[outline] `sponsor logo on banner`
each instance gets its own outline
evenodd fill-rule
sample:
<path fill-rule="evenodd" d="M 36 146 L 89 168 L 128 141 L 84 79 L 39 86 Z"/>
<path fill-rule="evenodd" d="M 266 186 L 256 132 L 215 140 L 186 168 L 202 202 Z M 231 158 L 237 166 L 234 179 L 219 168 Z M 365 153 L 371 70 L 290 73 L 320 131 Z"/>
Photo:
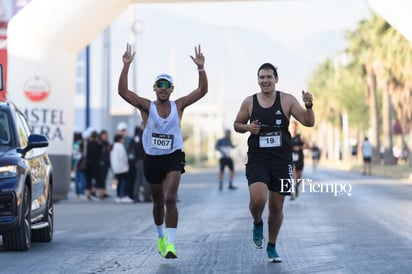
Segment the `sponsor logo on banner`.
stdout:
<path fill-rule="evenodd" d="M 56 104 L 52 104 L 50 94 L 51 86 L 45 78 L 37 76 L 34 76 L 25 82 L 24 87 L 24 94 L 30 101 L 40 103 L 22 110 L 33 132 L 46 135 L 50 141 L 57 145 L 57 142 L 64 142 L 65 140 L 63 132 L 63 129 L 66 125 L 64 109 L 53 107 Z"/>
<path fill-rule="evenodd" d="M 24 93 L 26 97 L 30 100 L 34 102 L 39 102 L 44 100 L 49 96 L 50 90 L 50 85 L 47 80 L 41 77 L 37 76 L 34 77 L 26 81 L 24 85 Z"/>
<path fill-rule="evenodd" d="M 50 141 L 65 141 L 63 132 L 63 128 L 66 124 L 64 114 L 64 110 L 60 109 L 52 108 L 28 108 L 23 110 L 24 114 L 26 117 L 31 127 L 32 131 L 37 133 L 46 135 Z"/>

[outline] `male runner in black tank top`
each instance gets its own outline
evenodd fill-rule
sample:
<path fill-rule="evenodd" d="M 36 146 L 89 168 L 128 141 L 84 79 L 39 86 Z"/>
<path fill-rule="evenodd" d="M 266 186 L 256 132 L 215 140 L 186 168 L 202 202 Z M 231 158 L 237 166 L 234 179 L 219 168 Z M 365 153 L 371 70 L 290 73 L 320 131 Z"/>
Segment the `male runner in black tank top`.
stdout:
<path fill-rule="evenodd" d="M 250 132 L 248 143 L 248 161 L 246 165 L 246 176 L 248 180 L 250 196 L 249 208 L 254 221 L 253 242 L 257 248 L 263 248 L 263 225 L 262 216 L 269 192 L 268 206 L 269 210 L 268 223 L 268 235 L 267 252 L 270 262 L 282 262 L 276 250 L 276 241 L 283 219 L 283 204 L 285 195 L 290 195 L 291 188 L 287 181 L 292 179 L 292 167 L 291 138 L 288 128 L 291 115 L 303 125 L 311 127 L 314 125 L 313 100 L 312 95 L 308 92 L 302 91 L 302 98 L 306 108 L 303 108 L 295 97 L 284 92 L 276 91 L 276 84 L 278 80 L 277 69 L 271 64 L 265 63 L 258 70 L 258 84 L 262 92 L 246 97 L 242 104 L 234 122 L 234 128 L 236 132 L 243 133 Z"/>

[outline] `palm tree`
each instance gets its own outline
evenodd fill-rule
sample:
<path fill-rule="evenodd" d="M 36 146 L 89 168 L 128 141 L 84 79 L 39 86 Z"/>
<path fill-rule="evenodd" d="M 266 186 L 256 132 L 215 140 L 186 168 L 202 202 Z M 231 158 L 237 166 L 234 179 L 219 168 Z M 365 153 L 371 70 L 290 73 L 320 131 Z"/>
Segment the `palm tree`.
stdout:
<path fill-rule="evenodd" d="M 379 113 L 377 91 L 378 87 L 377 78 L 374 65 L 374 45 L 377 44 L 376 38 L 371 30 L 375 27 L 381 27 L 373 25 L 373 20 L 364 20 L 360 21 L 356 30 L 351 32 L 348 32 L 347 37 L 349 43 L 349 47 L 346 52 L 352 57 L 353 65 L 358 65 L 362 68 L 365 79 L 366 87 L 366 96 L 370 111 L 370 129 L 369 138 L 374 147 L 374 157 L 375 161 L 379 159 L 380 137 L 380 132 Z"/>
<path fill-rule="evenodd" d="M 410 132 L 409 126 L 411 122 L 412 111 L 411 104 L 412 103 L 411 90 L 406 83 L 412 81 L 409 72 L 412 68 L 412 47 L 409 41 L 405 39 L 402 35 L 382 19 L 376 19 L 381 21 L 378 24 L 386 26 L 385 30 L 380 35 L 380 46 L 377 52 L 378 57 L 381 61 L 382 69 L 382 88 L 383 92 L 382 96 L 383 113 L 382 117 L 383 127 L 383 138 L 385 150 L 384 159 L 384 164 L 393 164 L 397 162 L 392 153 L 393 142 L 393 131 L 392 127 L 393 113 L 395 113 L 397 118 L 401 123 L 402 127 L 406 132 Z M 402 137 L 402 144 L 406 143 Z"/>
<path fill-rule="evenodd" d="M 371 19 L 360 21 L 356 29 L 347 33 L 348 47 L 345 52 L 349 58 L 349 63 L 342 65 L 328 59 L 318 67 L 309 83 L 310 88 L 316 97 L 319 105 L 324 106 L 317 116 L 338 128 L 342 118 L 342 113 L 348 113 L 350 126 L 364 132 L 369 127 L 369 138 L 374 146 L 374 160 L 380 160 L 379 153 L 382 137 L 385 150 L 384 159 L 384 164 L 394 164 L 394 159 L 392 151 L 393 143 L 393 132 L 392 125 L 393 117 L 399 120 L 405 133 L 410 134 L 412 122 L 412 77 L 410 73 L 412 69 L 412 46 L 405 38 L 384 20 L 376 15 L 372 15 Z M 409 134 L 409 142 L 412 146 L 412 135 Z M 364 95 L 366 100 L 358 99 Z M 368 123 L 364 122 L 366 118 L 370 119 Z M 407 143 L 403 138 L 402 143 Z M 361 103 L 366 101 L 366 105 Z"/>

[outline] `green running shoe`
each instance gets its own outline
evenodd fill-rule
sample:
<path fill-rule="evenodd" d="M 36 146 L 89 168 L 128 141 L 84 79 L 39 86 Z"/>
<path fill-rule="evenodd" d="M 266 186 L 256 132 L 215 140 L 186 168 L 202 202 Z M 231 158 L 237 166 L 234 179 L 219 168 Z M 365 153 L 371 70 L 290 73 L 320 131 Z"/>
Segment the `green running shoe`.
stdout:
<path fill-rule="evenodd" d="M 177 258 L 177 256 L 174 245 L 173 243 L 169 242 L 168 244 L 167 242 L 165 253 L 165 258 L 168 259 L 173 259 Z"/>
<path fill-rule="evenodd" d="M 166 255 L 166 236 L 162 237 L 164 238 L 159 238 L 158 241 L 158 251 L 160 255 L 164 258 Z"/>
<path fill-rule="evenodd" d="M 255 245 L 256 248 L 261 249 L 263 246 L 264 239 L 263 236 L 263 222 L 259 223 L 261 224 L 255 224 L 254 222 L 253 235 L 253 241 Z"/>
<path fill-rule="evenodd" d="M 278 254 L 276 250 L 276 246 L 277 245 L 268 243 L 267 246 L 267 254 L 270 262 L 274 263 L 278 263 L 283 261 L 282 260 Z"/>

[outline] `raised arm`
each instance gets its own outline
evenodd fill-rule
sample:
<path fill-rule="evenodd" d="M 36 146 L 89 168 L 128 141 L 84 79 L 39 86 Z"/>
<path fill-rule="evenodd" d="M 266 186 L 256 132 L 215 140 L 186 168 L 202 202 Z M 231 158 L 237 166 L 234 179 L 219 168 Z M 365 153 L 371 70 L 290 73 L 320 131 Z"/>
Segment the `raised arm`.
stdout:
<path fill-rule="evenodd" d="M 129 90 L 128 85 L 128 74 L 130 65 L 134 59 L 135 52 L 132 53 L 130 44 L 127 44 L 126 50 L 122 57 L 123 63 L 123 67 L 119 78 L 118 87 L 118 93 L 123 99 L 143 112 L 148 113 L 150 105 L 150 100 L 139 96 L 134 92 Z"/>
<path fill-rule="evenodd" d="M 306 110 L 301 106 L 297 100 L 297 99 L 292 96 L 289 96 L 292 98 L 291 103 L 291 113 L 293 117 L 297 120 L 303 125 L 309 127 L 313 127 L 315 122 L 315 118 L 314 113 L 312 108 L 313 106 L 313 98 L 311 93 L 310 92 L 306 92 L 302 90 L 302 99 L 305 105 Z"/>
<path fill-rule="evenodd" d="M 199 76 L 198 81 L 198 87 L 189 94 L 178 99 L 176 102 L 181 110 L 197 101 L 206 95 L 208 91 L 208 81 L 204 66 L 205 60 L 203 53 L 201 51 L 201 47 L 199 44 L 195 49 L 195 56 L 190 56 L 193 61 L 197 66 Z"/>

